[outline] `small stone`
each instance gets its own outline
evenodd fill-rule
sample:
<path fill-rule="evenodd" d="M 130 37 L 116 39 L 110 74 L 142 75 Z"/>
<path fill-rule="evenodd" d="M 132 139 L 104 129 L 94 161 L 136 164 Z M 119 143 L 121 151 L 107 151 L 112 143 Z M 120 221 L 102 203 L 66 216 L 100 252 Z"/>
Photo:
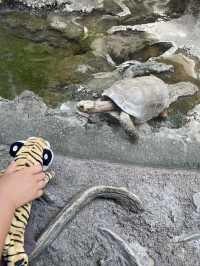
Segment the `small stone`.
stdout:
<path fill-rule="evenodd" d="M 197 213 L 198 212 L 200 211 L 200 192 L 198 192 L 194 194 L 193 197 L 193 201 L 197 209 Z"/>
<path fill-rule="evenodd" d="M 84 26 L 80 25 L 77 20 L 78 18 L 74 17 L 70 18 L 62 16 L 56 15 L 49 15 L 48 19 L 49 27 L 58 31 L 62 33 L 67 39 L 72 40 L 76 40 L 78 41 L 84 38 Z"/>
<path fill-rule="evenodd" d="M 123 78 L 129 78 L 146 75 L 151 74 L 156 74 L 168 72 L 172 72 L 174 71 L 174 67 L 172 65 L 168 65 L 163 63 L 159 63 L 155 61 L 151 60 L 144 63 L 138 61 L 134 61 L 130 62 L 130 66 L 124 71 Z"/>
<path fill-rule="evenodd" d="M 165 57 L 165 59 L 171 63 L 175 63 L 178 67 L 177 68 L 182 69 L 178 71 L 181 71 L 182 75 L 188 75 L 188 76 L 193 78 L 196 79 L 198 78 L 196 71 L 196 62 L 192 59 L 191 58 L 179 53 L 180 54 L 175 54 L 168 56 Z"/>
<path fill-rule="evenodd" d="M 195 241 L 199 241 L 200 239 L 200 232 L 190 232 L 192 233 L 183 234 L 179 236 L 175 236 L 173 240 L 175 243 L 186 242 Z"/>

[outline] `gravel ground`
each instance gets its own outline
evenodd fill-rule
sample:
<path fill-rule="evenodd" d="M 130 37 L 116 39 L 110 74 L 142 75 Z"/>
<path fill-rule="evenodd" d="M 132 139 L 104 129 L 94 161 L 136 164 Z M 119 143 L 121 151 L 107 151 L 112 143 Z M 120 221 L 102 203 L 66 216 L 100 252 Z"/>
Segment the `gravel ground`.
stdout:
<path fill-rule="evenodd" d="M 129 165 L 90 160 L 79 160 L 56 155 L 53 166 L 56 176 L 48 186 L 44 198 L 34 201 L 29 227 L 29 231 L 36 239 L 52 219 L 69 200 L 78 192 L 94 185 L 113 185 L 126 187 L 141 199 L 146 210 L 142 213 L 132 213 L 116 203 L 108 200 L 96 200 L 82 210 L 65 228 L 47 250 L 30 265 L 69 265 L 144 265 L 169 265 L 192 266 L 199 265 L 200 254 L 199 256 L 200 241 L 196 240 L 185 243 L 174 243 L 178 236 L 198 231 L 199 227 L 199 212 L 200 204 L 198 197 L 200 188 L 199 173 L 194 171 L 176 170 L 136 167 Z M 112 237 L 107 233 L 100 231 L 101 227 L 108 229 L 124 240 L 123 244 L 117 239 Z M 1 165 L 5 165 L 9 159 L 6 155 L 6 145 L 1 150 Z M 126 247 L 134 253 L 135 263 L 130 259 Z"/>

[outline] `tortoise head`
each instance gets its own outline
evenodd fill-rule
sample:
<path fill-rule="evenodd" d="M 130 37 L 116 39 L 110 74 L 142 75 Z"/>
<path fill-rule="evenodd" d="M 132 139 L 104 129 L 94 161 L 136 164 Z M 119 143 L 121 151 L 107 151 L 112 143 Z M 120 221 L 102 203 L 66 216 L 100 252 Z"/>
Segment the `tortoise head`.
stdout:
<path fill-rule="evenodd" d="M 10 146 L 10 155 L 15 158 L 18 167 L 31 166 L 35 165 L 39 163 L 43 168 L 43 170 L 47 170 L 51 164 L 54 156 L 50 146 L 49 142 L 43 139 L 44 138 L 34 137 L 30 137 L 29 139 L 17 141 Z"/>

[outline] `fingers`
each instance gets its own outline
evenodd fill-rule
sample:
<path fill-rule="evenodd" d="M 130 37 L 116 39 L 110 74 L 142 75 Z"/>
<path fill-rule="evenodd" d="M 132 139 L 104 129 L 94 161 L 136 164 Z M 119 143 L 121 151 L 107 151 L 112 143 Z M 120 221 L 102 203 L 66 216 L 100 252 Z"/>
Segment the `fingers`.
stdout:
<path fill-rule="evenodd" d="M 43 190 L 39 190 L 37 194 L 37 196 L 38 198 L 42 196 L 43 194 Z"/>
<path fill-rule="evenodd" d="M 24 168 L 24 171 L 27 171 L 31 174 L 38 174 L 42 172 L 43 170 L 41 165 L 39 164 L 29 167 Z"/>
<path fill-rule="evenodd" d="M 17 171 L 21 171 L 20 170 L 25 172 L 26 173 L 28 172 L 30 174 L 38 174 L 42 172 L 43 171 L 42 167 L 39 163 L 36 165 L 29 167 L 22 168 L 20 169 L 19 167 L 18 169 L 15 161 L 12 161 L 7 168 L 5 172 L 5 173 L 10 174 Z"/>
<path fill-rule="evenodd" d="M 46 186 L 47 182 L 44 180 L 40 181 L 38 183 L 38 188 L 41 189 L 42 189 Z"/>
<path fill-rule="evenodd" d="M 43 194 L 43 190 L 41 189 L 37 191 L 35 195 L 32 199 L 36 199 L 42 196 Z"/>
<path fill-rule="evenodd" d="M 6 174 L 10 174 L 17 171 L 16 164 L 17 163 L 13 160 L 9 165 L 6 170 L 5 172 Z"/>
<path fill-rule="evenodd" d="M 45 180 L 45 176 L 46 176 L 44 172 L 41 172 L 41 173 L 34 175 L 35 180 L 40 181 Z"/>

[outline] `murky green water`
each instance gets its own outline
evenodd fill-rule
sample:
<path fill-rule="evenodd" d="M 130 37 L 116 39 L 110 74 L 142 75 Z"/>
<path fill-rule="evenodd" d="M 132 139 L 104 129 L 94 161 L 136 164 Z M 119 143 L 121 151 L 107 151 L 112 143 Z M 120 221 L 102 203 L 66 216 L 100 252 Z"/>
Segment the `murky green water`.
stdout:
<path fill-rule="evenodd" d="M 3 12 L 1 10 L 0 17 L 1 26 L 0 31 L 0 96 L 11 99 L 26 89 L 32 90 L 44 98 L 45 102 L 51 106 L 55 106 L 60 103 L 73 98 L 72 93 L 69 87 L 75 84 L 82 84 L 91 78 L 94 73 L 106 71 L 111 71 L 113 68 L 103 56 L 95 56 L 91 49 L 91 43 L 96 38 L 101 38 L 106 35 L 106 30 L 117 23 L 115 19 L 103 20 L 101 14 L 95 13 L 91 15 L 79 18 L 78 22 L 87 28 L 87 37 L 68 41 L 70 40 L 62 33 L 49 27 L 48 20 L 45 16 L 38 16 L 24 12 L 9 11 Z M 182 98 L 171 106 L 169 113 L 176 125 L 181 126 L 183 115 L 197 104 L 200 103 L 200 92 L 194 96 Z M 175 73 L 163 75 L 159 76 L 169 83 L 174 83 L 180 81 L 190 81 L 196 84 L 200 87 L 199 76 L 193 77 L 187 73 L 182 65 L 174 60 L 163 60 L 163 62 L 175 65 Z M 143 47 L 139 52 L 128 54 L 127 60 L 136 59 L 144 61 L 151 57 L 159 56 L 163 52 L 158 45 Z M 192 58 L 193 62 L 196 64 L 194 69 L 198 74 L 200 65 L 197 59 Z"/>
<path fill-rule="evenodd" d="M 193 57 L 188 55 L 187 54 L 184 50 L 179 50 L 175 56 L 172 56 L 173 60 L 171 59 L 162 59 L 158 61 L 169 64 L 173 64 L 175 68 L 175 72 L 170 74 L 171 75 L 165 74 L 161 74 L 160 77 L 168 83 L 171 84 L 184 81 L 185 82 L 189 81 L 190 82 L 198 86 L 199 90 L 196 94 L 192 96 L 182 97 L 178 99 L 175 103 L 171 104 L 170 108 L 168 110 L 169 117 L 176 128 L 177 127 L 181 127 L 185 122 L 184 114 L 185 115 L 186 115 L 188 111 L 192 109 L 198 104 L 200 104 L 200 82 L 198 74 L 200 69 L 200 64 L 199 59 Z M 192 61 L 185 62 L 182 60 L 182 56 L 185 56 L 186 54 L 187 58 Z M 177 58 L 176 56 L 178 54 Z"/>
<path fill-rule="evenodd" d="M 21 15 L 15 12 L 9 12 L 6 14 L 1 14 L 0 21 L 3 22 L 0 32 L 0 96 L 11 99 L 24 90 L 29 89 L 42 96 L 47 103 L 54 106 L 59 103 L 72 98 L 71 93 L 67 88 L 68 85 L 77 84 L 86 80 L 94 73 L 101 71 L 106 71 L 112 69 L 103 58 L 96 58 L 92 53 L 88 47 L 89 38 L 81 43 L 73 41 L 70 42 L 59 33 L 48 29 L 48 25 L 45 24 L 45 19 L 26 13 L 22 12 Z"/>

